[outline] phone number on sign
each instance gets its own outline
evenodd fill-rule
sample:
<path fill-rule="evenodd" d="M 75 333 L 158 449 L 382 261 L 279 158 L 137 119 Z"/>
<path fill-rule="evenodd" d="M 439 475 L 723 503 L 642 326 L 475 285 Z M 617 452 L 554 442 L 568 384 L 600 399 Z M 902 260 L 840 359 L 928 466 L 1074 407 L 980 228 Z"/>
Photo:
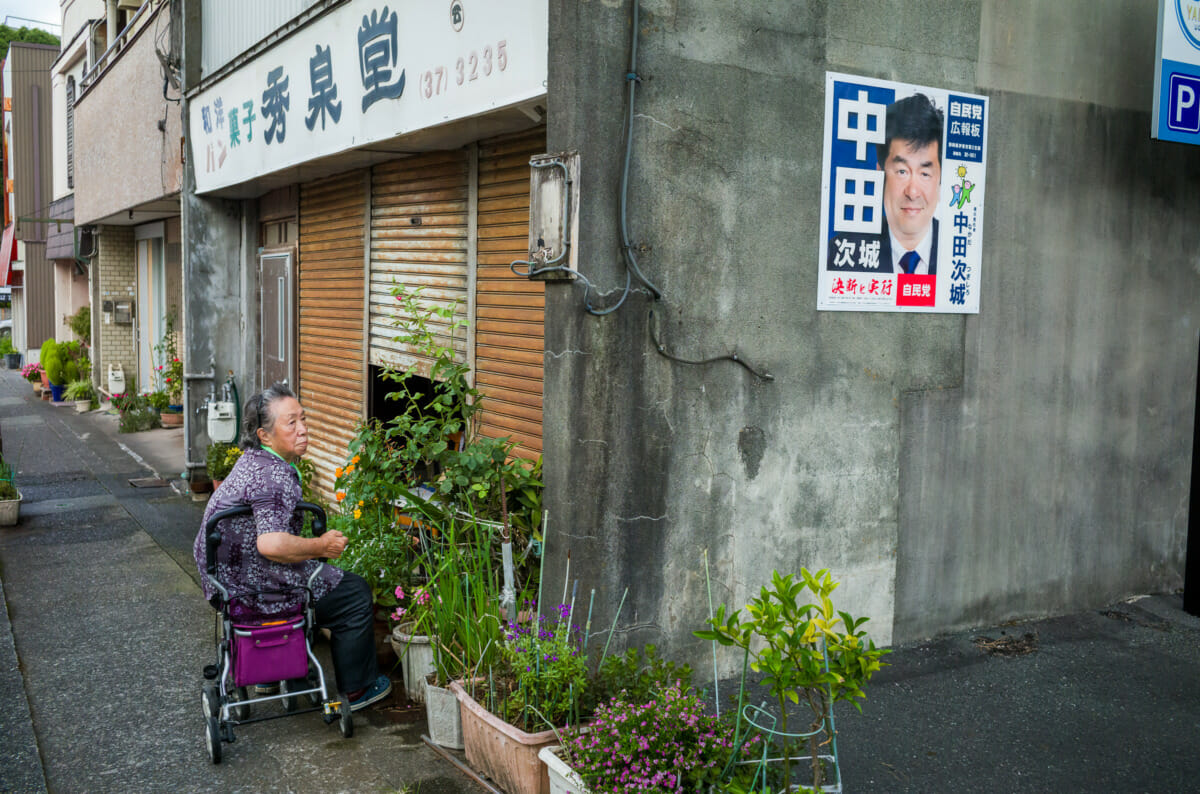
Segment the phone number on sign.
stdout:
<path fill-rule="evenodd" d="M 439 66 L 419 74 L 419 92 L 425 98 L 432 98 L 448 91 L 451 78 L 457 86 L 488 77 L 495 73 L 505 71 L 508 65 L 506 40 L 498 41 L 494 49 L 491 45 L 484 46 L 481 51 L 473 50 L 465 56 L 458 58 L 452 70 Z"/>

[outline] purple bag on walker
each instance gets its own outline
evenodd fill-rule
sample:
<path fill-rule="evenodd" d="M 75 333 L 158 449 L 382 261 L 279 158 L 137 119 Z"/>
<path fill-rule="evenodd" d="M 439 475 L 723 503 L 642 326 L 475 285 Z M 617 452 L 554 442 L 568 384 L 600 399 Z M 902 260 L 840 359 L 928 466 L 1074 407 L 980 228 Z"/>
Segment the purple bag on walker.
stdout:
<path fill-rule="evenodd" d="M 234 624 L 233 636 L 234 684 L 239 687 L 306 677 L 308 670 L 305 635 L 305 621 L 303 617 L 294 616 L 285 620 L 268 621 L 256 624 Z"/>

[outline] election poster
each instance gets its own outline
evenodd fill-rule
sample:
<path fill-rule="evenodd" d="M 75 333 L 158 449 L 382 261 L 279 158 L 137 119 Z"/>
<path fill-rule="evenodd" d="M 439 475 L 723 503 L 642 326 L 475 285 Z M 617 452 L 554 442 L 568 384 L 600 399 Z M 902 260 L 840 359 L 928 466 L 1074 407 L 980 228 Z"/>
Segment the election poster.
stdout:
<path fill-rule="evenodd" d="M 979 313 L 980 273 L 986 180 L 988 98 L 968 93 L 835 73 L 826 73 L 818 310 L 960 313 Z"/>

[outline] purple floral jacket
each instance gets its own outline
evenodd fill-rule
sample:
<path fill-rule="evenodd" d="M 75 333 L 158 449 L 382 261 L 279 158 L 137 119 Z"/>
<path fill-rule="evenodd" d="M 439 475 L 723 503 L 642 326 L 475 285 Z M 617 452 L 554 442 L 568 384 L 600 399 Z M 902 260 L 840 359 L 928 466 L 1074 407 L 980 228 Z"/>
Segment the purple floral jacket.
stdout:
<path fill-rule="evenodd" d="M 200 574 L 204 597 L 211 602 L 216 592 L 207 574 L 204 526 L 212 515 L 222 510 L 239 505 L 251 505 L 254 515 L 224 520 L 221 525 L 223 539 L 217 551 L 217 578 L 232 596 L 253 591 L 304 587 L 319 561 L 312 560 L 291 564 L 277 563 L 262 556 L 257 549 L 257 539 L 260 534 L 283 531 L 299 536 L 304 519 L 293 511 L 301 499 L 301 487 L 297 473 L 288 463 L 267 450 L 251 449 L 245 452 L 209 501 L 193 546 L 194 555 Z M 263 594 L 240 598 L 240 606 L 247 611 L 270 615 L 285 611 L 299 602 L 297 595 Z M 340 583 L 344 572 L 326 564 L 313 583 L 312 592 L 315 603 Z"/>

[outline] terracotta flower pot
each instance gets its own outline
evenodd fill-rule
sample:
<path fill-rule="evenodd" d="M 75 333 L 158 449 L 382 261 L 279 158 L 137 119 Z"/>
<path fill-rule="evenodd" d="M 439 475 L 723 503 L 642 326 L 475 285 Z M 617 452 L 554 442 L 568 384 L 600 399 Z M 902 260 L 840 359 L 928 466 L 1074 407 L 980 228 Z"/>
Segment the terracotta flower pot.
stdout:
<path fill-rule="evenodd" d="M 558 743 L 558 738 L 553 730 L 530 734 L 519 729 L 491 713 L 471 697 L 458 682 L 452 682 L 450 688 L 458 698 L 460 704 L 465 752 L 468 764 L 494 781 L 509 794 L 550 794 L 548 770 L 538 755 L 541 749 Z"/>

